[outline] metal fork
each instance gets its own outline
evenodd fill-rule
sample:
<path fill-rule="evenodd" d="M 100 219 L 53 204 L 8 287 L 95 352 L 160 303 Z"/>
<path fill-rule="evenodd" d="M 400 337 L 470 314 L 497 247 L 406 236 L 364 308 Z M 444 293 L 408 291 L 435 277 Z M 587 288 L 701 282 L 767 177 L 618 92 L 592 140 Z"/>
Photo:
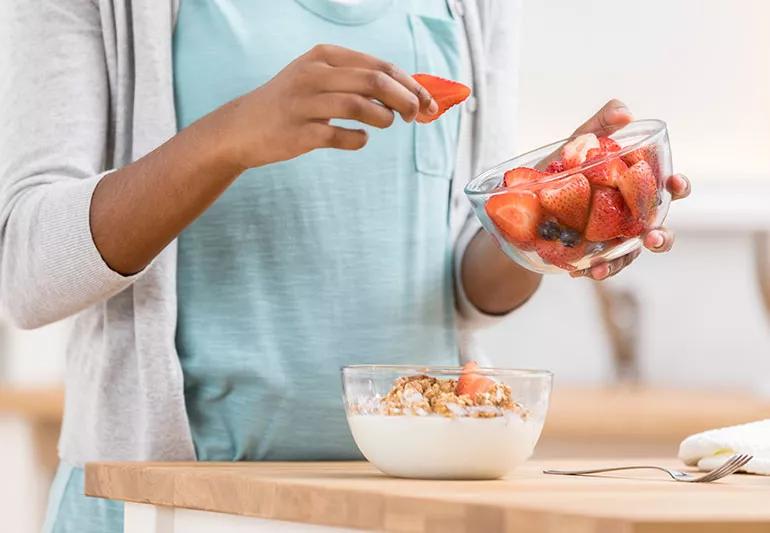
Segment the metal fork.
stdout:
<path fill-rule="evenodd" d="M 594 469 L 582 470 L 544 470 L 543 474 L 566 475 L 573 475 L 577 476 L 616 471 L 642 469 L 653 469 L 665 472 L 676 481 L 683 482 L 712 482 L 730 475 L 736 472 L 751 460 L 754 456 L 747 454 L 736 454 L 723 464 L 717 468 L 702 475 L 696 475 L 681 471 L 657 466 L 630 466 Z"/>

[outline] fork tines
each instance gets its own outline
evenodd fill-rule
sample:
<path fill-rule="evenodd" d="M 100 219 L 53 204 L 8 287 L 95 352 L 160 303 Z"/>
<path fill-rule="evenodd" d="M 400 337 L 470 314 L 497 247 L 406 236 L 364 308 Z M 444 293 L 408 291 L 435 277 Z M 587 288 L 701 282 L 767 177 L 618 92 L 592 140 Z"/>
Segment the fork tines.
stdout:
<path fill-rule="evenodd" d="M 708 482 L 717 480 L 732 474 L 736 472 L 754 458 L 749 454 L 737 454 L 732 457 L 722 465 L 697 480 L 699 482 Z"/>

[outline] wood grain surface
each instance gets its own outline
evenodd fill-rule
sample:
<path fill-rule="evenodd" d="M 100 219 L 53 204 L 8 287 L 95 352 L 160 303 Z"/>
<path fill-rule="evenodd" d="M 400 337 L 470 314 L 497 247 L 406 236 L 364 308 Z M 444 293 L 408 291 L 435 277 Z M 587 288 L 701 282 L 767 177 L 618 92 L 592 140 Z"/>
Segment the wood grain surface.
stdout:
<path fill-rule="evenodd" d="M 369 463 L 93 463 L 86 467 L 86 494 L 135 502 L 344 527 L 405 532 L 426 532 L 623 533 L 757 533 L 770 531 L 770 477 L 735 475 L 713 484 L 688 484 L 665 480 L 665 474 L 639 472 L 590 477 L 547 476 L 540 472 L 545 468 L 575 468 L 617 464 L 617 460 L 565 460 L 528 463 L 507 479 L 495 481 L 434 481 L 394 479 L 378 473 Z M 638 457 L 627 462 L 650 463 Z M 670 466 L 682 466 L 673 460 Z"/>

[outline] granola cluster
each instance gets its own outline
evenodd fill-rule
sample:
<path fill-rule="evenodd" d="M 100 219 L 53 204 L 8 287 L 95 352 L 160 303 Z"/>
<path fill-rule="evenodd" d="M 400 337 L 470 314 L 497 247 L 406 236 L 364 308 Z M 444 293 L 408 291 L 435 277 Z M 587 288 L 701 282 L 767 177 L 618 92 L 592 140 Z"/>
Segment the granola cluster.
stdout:
<path fill-rule="evenodd" d="M 414 415 L 423 416 L 435 414 L 447 417 L 458 417 L 463 416 L 479 418 L 492 418 L 502 416 L 507 412 L 518 413 L 522 418 L 526 417 L 526 412 L 522 406 L 513 400 L 510 386 L 496 382 L 489 391 L 476 393 L 473 397 L 456 393 L 457 379 L 440 379 L 425 375 L 403 376 L 396 380 L 393 387 L 385 397 L 380 400 L 378 410 L 380 414 L 393 415 Z"/>

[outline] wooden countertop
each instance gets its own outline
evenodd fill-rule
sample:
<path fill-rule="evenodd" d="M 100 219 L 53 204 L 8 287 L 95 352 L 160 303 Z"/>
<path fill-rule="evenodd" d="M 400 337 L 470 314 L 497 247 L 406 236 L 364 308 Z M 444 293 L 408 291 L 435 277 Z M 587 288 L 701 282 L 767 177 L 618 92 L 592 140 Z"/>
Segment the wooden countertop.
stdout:
<path fill-rule="evenodd" d="M 576 532 L 585 533 L 717 533 L 757 533 L 770 531 L 770 477 L 735 475 L 713 484 L 693 484 L 664 481 L 658 473 L 634 472 L 635 477 L 568 477 L 543 475 L 542 468 L 598 466 L 608 461 L 563 460 L 546 462 L 529 462 L 508 479 L 496 481 L 429 481 L 388 478 L 366 463 L 97 463 L 86 465 L 86 494 L 121 500 L 340 527 L 411 532 L 471 532 L 512 531 L 534 533 Z M 644 464 L 643 458 L 629 461 Z M 682 466 L 671 460 L 671 466 Z"/>

